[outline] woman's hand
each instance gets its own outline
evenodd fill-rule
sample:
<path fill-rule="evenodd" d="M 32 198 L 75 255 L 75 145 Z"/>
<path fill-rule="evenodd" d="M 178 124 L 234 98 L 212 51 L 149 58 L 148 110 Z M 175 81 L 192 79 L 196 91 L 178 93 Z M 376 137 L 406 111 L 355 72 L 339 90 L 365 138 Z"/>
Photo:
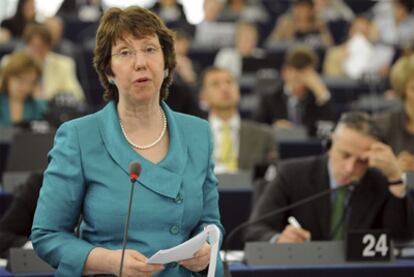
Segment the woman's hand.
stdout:
<path fill-rule="evenodd" d="M 90 252 L 85 264 L 83 272 L 83 275 L 108 274 L 108 272 L 117 276 L 119 275 L 122 251 L 123 250 L 111 250 L 100 247 L 96 247 Z M 163 270 L 164 269 L 163 265 L 147 264 L 147 258 L 136 250 L 125 250 L 122 276 L 125 277 L 151 276 Z"/>
<path fill-rule="evenodd" d="M 165 266 L 157 264 L 147 264 L 147 258 L 139 252 L 134 250 L 125 250 L 122 277 L 132 277 L 151 276 L 163 270 Z M 112 273 L 118 276 L 119 274 L 122 250 L 114 250 L 113 258 L 116 262 L 114 263 L 115 267 L 113 267 Z"/>
<path fill-rule="evenodd" d="M 186 268 L 191 271 L 196 272 L 202 271 L 203 270 L 208 266 L 210 258 L 211 247 L 210 246 L 206 241 L 203 246 L 194 254 L 193 258 L 188 259 L 180 261 L 179 262 L 180 265 Z"/>

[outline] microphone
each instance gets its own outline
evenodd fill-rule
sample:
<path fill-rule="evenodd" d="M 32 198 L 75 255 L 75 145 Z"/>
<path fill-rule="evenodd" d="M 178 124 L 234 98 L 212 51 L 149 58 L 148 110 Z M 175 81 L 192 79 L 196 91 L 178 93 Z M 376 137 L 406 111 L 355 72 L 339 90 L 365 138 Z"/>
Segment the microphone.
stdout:
<path fill-rule="evenodd" d="M 357 186 L 358 182 L 354 180 L 348 184 L 335 187 L 336 188 L 331 188 L 324 190 L 295 202 L 288 205 L 269 212 L 256 219 L 251 221 L 249 220 L 244 222 L 240 224 L 229 233 L 223 245 L 223 249 L 224 253 L 223 262 L 225 270 L 225 276 L 231 276 L 228 266 L 227 255 L 229 245 L 234 236 L 242 230 L 251 225 L 257 223 L 274 216 L 292 209 L 303 205 L 313 201 L 322 197 L 323 196 L 330 194 L 339 190 L 344 190 L 348 188 L 353 188 Z"/>
<path fill-rule="evenodd" d="M 139 178 L 141 171 L 141 166 L 140 162 L 136 161 L 132 161 L 129 165 L 129 175 L 131 183 L 130 197 L 129 200 L 128 207 L 128 211 L 125 223 L 124 230 L 121 259 L 119 273 L 119 277 L 122 277 L 124 258 L 127 241 L 128 235 L 128 231 L 130 219 L 132 203 L 133 195 L 135 186 L 134 185 L 138 178 Z"/>

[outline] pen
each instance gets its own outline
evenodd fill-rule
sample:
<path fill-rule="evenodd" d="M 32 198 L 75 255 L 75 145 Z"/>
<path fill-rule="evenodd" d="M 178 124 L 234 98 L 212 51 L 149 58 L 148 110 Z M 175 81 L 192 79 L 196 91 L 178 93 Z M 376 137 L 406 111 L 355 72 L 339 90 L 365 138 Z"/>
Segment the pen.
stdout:
<path fill-rule="evenodd" d="M 296 218 L 292 216 L 291 215 L 288 219 L 289 224 L 297 228 L 302 228 L 300 224 L 296 219 Z"/>

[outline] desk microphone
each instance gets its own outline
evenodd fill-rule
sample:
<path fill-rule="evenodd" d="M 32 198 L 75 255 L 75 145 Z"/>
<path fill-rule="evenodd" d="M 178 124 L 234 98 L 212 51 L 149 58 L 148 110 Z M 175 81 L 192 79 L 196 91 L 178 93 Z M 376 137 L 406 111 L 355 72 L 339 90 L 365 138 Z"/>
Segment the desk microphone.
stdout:
<path fill-rule="evenodd" d="M 229 245 L 234 236 L 239 232 L 249 226 L 253 224 L 257 223 L 274 216 L 292 209 L 303 205 L 313 201 L 322 197 L 323 196 L 330 194 L 339 190 L 344 190 L 348 188 L 354 188 L 358 183 L 357 181 L 353 181 L 348 184 L 335 187 L 336 188 L 331 188 L 324 190 L 295 202 L 288 205 L 269 212 L 256 219 L 252 221 L 248 220 L 240 224 L 229 233 L 223 245 L 224 256 L 223 261 L 225 272 L 225 276 L 231 276 L 228 266 L 227 255 Z"/>
<path fill-rule="evenodd" d="M 140 162 L 136 161 L 132 161 L 129 165 L 129 175 L 131 183 L 130 198 L 129 197 L 128 211 L 125 223 L 124 230 L 121 259 L 119 274 L 119 277 L 123 277 L 122 276 L 124 257 L 125 252 L 128 236 L 128 231 L 130 219 L 132 202 L 134 190 L 135 186 L 134 185 L 138 178 L 139 178 L 141 171 L 141 166 Z"/>

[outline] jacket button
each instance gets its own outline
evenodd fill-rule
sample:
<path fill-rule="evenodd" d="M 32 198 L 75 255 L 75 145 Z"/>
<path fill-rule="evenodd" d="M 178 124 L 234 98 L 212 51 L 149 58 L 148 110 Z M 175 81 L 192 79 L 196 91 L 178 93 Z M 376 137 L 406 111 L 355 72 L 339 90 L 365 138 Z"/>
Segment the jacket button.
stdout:
<path fill-rule="evenodd" d="M 180 230 L 179 226 L 175 225 L 174 225 L 170 227 L 170 230 L 169 230 L 172 235 L 176 235 L 178 234 Z"/>
<path fill-rule="evenodd" d="M 183 202 L 183 197 L 181 193 L 179 193 L 175 199 L 175 201 L 174 199 L 175 203 L 180 204 Z"/>

